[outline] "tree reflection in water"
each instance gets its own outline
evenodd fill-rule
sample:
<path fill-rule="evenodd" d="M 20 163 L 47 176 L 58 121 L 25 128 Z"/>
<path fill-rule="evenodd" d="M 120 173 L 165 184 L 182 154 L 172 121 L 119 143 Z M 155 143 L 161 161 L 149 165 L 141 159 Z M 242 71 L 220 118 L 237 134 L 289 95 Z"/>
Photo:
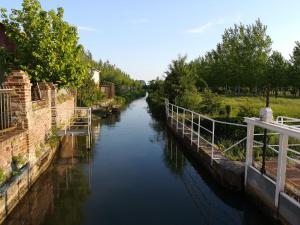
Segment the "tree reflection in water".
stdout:
<path fill-rule="evenodd" d="M 84 218 L 83 206 L 90 193 L 91 178 L 92 170 L 92 152 L 86 150 L 86 137 L 64 137 L 61 147 L 52 163 L 47 170 L 37 181 L 17 206 L 8 217 L 4 223 L 6 225 L 14 225 L 18 224 L 27 225 L 40 225 L 77 224 L 81 224 Z M 97 117 L 93 122 L 94 137 L 91 139 L 95 140 L 98 134 L 97 132 L 100 128 L 100 121 Z"/>

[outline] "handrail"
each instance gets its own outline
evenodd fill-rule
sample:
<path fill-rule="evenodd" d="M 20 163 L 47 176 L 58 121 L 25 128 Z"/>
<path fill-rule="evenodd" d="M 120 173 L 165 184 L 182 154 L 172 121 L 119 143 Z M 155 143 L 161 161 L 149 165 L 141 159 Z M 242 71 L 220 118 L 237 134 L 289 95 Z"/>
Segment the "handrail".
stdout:
<path fill-rule="evenodd" d="M 213 121 L 216 123 L 218 123 L 228 125 L 243 127 L 247 127 L 247 125 L 243 124 L 234 123 L 228 122 L 217 120 L 214 119 L 204 115 L 190 110 L 182 107 L 180 106 L 175 105 L 171 103 L 168 104 L 172 106 L 174 106 L 180 109 L 184 110 L 193 114 L 201 117 L 208 120 Z M 189 121 L 191 122 L 190 119 Z"/>
<path fill-rule="evenodd" d="M 177 131 L 181 130 L 182 135 L 184 136 L 188 134 L 190 135 L 190 141 L 192 146 L 194 139 L 195 135 L 196 137 L 198 150 L 200 146 L 200 140 L 206 142 L 211 148 L 211 160 L 215 159 L 214 154 L 215 149 L 221 150 L 215 144 L 215 136 L 216 124 L 222 124 L 246 128 L 247 126 L 243 124 L 239 124 L 235 123 L 216 120 L 205 115 L 198 113 L 186 108 L 172 104 L 166 99 L 165 104 L 166 114 L 167 118 L 171 118 L 171 125 L 175 124 Z M 244 138 L 233 144 L 221 152 L 224 153 L 232 149 L 242 142 L 246 140 L 246 138 Z M 212 125 L 208 128 L 203 126 L 201 123 L 202 120 L 206 120 L 210 121 Z M 211 138 L 205 137 L 201 134 L 203 131 L 208 132 Z"/>

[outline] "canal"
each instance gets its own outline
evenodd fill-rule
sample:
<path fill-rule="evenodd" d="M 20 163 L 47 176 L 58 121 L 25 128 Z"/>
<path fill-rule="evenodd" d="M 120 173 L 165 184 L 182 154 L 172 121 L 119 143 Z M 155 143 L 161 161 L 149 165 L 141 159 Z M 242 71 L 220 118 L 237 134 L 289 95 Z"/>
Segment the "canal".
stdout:
<path fill-rule="evenodd" d="M 191 225 L 195 224 L 199 225 L 266 224 L 271 224 L 259 211 L 245 200 L 243 196 L 228 192 L 215 183 L 201 167 L 196 167 L 165 127 L 153 118 L 148 111 L 146 102 L 144 98 L 132 102 L 122 113 L 100 120 L 96 116 L 93 120 L 93 146 L 91 151 L 85 151 L 85 140 L 81 138 L 65 138 L 62 146 L 50 167 L 33 186 L 21 202 L 8 217 L 4 224 L 9 225 L 15 224 L 34 225 L 71 225 L 75 224 L 90 225 L 94 224 L 111 225 L 170 225 Z"/>

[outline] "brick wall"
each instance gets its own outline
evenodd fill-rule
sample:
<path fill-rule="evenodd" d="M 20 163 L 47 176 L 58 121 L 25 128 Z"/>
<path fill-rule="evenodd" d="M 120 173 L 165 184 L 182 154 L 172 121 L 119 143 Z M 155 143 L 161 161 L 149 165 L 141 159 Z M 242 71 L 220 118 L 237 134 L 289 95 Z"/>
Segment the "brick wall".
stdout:
<path fill-rule="evenodd" d="M 115 85 L 112 83 L 106 85 L 102 85 L 101 84 L 100 89 L 103 93 L 105 93 L 108 98 L 113 98 L 115 95 Z"/>
<path fill-rule="evenodd" d="M 12 170 L 11 163 L 12 165 L 12 156 L 16 156 L 20 154 L 26 155 L 27 154 L 28 146 L 28 132 L 23 130 L 18 131 L 16 130 L 4 138 L 0 139 L 0 165 L 1 169 L 3 169 L 7 175 L 11 175 L 10 174 Z"/>
<path fill-rule="evenodd" d="M 43 151 L 43 146 L 47 138 L 51 133 L 52 127 L 53 125 L 66 122 L 74 113 L 74 97 L 70 96 L 67 98 L 58 100 L 56 95 L 57 91 L 55 85 L 50 85 L 44 82 L 40 82 L 39 85 L 42 99 L 38 101 L 32 102 L 31 95 L 31 84 L 27 74 L 22 71 L 13 71 L 5 80 L 4 84 L 5 86 L 14 90 L 14 91 L 11 97 L 12 121 L 17 125 L 16 133 L 9 133 L 4 136 L 0 137 L 0 144 L 1 148 L 0 155 L 0 167 L 9 173 L 12 156 L 21 154 L 22 156 L 27 157 L 26 160 L 33 164 L 37 159 L 36 149 Z"/>
<path fill-rule="evenodd" d="M 69 97 L 66 101 L 59 103 L 57 101 L 56 108 L 56 118 L 57 126 L 58 126 L 62 125 L 72 117 L 74 113 L 75 104 L 74 97 Z"/>

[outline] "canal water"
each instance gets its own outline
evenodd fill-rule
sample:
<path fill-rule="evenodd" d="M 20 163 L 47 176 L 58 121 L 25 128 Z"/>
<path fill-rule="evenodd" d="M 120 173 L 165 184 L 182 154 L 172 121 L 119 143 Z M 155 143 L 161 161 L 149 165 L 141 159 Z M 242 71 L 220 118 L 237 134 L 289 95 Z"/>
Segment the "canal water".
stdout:
<path fill-rule="evenodd" d="M 211 178 L 201 167 L 197 168 L 184 152 L 182 147 L 167 130 L 164 126 L 154 119 L 148 111 L 146 102 L 143 98 L 132 102 L 122 113 L 100 120 L 96 116 L 93 120 L 93 146 L 91 151 L 85 150 L 85 138 L 65 138 L 62 146 L 53 162 L 49 168 L 34 185 L 22 201 L 9 216 L 4 224 L 45 225 L 92 225 L 96 224 L 107 225 L 219 225 L 247 224 L 251 225 L 272 224 L 268 220 L 241 196 L 226 191 L 214 182 Z"/>

